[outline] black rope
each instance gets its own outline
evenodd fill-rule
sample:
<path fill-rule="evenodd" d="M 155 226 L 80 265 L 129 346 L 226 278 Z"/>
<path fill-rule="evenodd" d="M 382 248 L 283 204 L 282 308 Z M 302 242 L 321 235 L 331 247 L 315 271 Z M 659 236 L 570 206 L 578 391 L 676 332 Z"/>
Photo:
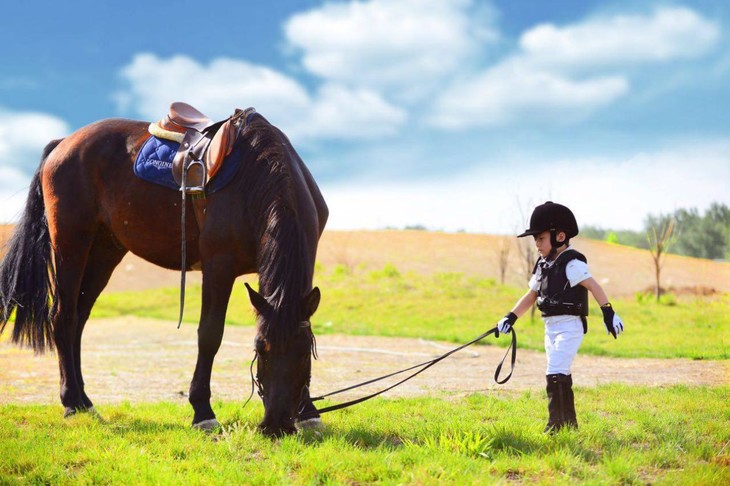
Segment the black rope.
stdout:
<path fill-rule="evenodd" d="M 472 340 L 434 359 L 376 378 L 310 399 L 314 402 L 325 398 L 334 395 L 380 381 L 405 372 L 420 368 L 419 370 L 394 384 L 382 390 L 360 398 L 323 408 L 300 416 L 298 420 L 304 420 L 315 417 L 319 414 L 341 409 L 363 402 L 378 396 L 394 388 L 411 379 L 437 363 L 457 352 L 483 339 L 491 334 L 497 333 L 497 328 L 495 327 L 484 333 Z M 495 381 L 499 384 L 504 384 L 510 379 L 513 373 L 516 360 L 516 355 L 517 341 L 516 334 L 513 327 L 511 332 L 512 336 L 511 342 L 504 356 L 496 369 L 494 377 Z M 505 360 L 510 353 L 511 350 L 511 365 L 510 372 L 504 380 L 499 380 L 499 375 Z"/>

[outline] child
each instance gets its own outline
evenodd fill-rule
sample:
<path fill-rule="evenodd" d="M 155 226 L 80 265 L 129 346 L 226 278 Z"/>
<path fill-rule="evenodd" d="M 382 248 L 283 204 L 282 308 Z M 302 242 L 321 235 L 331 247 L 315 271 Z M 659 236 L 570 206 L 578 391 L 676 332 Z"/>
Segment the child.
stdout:
<path fill-rule="evenodd" d="M 545 325 L 545 346 L 547 361 L 546 371 L 549 419 L 544 431 L 552 433 L 565 426 L 577 428 L 577 424 L 572 387 L 571 364 L 587 331 L 588 299 L 587 290 L 591 292 L 603 311 L 604 323 L 608 332 L 616 338 L 624 329 L 622 321 L 614 312 L 603 289 L 590 275 L 585 257 L 569 245 L 569 240 L 579 232 L 576 220 L 570 209 L 562 205 L 549 201 L 536 207 L 531 216 L 529 228 L 517 237 L 533 236 L 540 257 L 535 266 L 528 290 L 509 313 L 498 322 L 496 335 L 509 333 L 516 320 L 532 307 L 536 301 Z"/>

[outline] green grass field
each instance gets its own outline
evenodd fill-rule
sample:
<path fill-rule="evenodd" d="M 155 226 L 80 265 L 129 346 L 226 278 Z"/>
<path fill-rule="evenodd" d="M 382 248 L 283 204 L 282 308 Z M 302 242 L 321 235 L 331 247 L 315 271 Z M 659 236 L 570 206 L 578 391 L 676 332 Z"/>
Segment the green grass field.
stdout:
<path fill-rule="evenodd" d="M 516 397 L 482 396 L 379 400 L 326 416 L 327 427 L 321 435 L 306 433 L 272 442 L 254 431 L 262 412 L 259 403 L 242 410 L 241 403 L 216 403 L 223 430 L 210 435 L 188 428 L 189 407 L 165 403 L 102 407 L 103 422 L 87 414 L 63 420 L 57 406 L 0 406 L 0 483 L 65 484 L 105 483 L 126 484 L 357 484 L 379 482 L 391 484 L 492 484 L 503 480 L 545 484 L 730 484 L 730 409 L 727 402 L 729 387 L 704 388 L 696 387 L 647 388 L 610 385 L 576 391 L 580 431 L 565 430 L 552 437 L 543 434 L 545 398 L 528 392 Z"/>
<path fill-rule="evenodd" d="M 311 432 L 271 441 L 254 430 L 263 413 L 259 401 L 242 410 L 242 402 L 213 404 L 223 429 L 210 435 L 189 428 L 190 406 L 165 403 L 102 406 L 103 421 L 86 414 L 62 420 L 60 406 L 0 405 L 0 484 L 170 483 L 195 484 L 444 484 L 487 484 L 517 482 L 544 484 L 730 484 L 730 387 L 677 386 L 661 388 L 609 385 L 575 390 L 580 431 L 565 430 L 552 437 L 541 433 L 547 416 L 545 392 L 514 395 L 497 392 L 463 397 L 449 395 L 404 399 L 378 399 L 325 416 L 326 428 L 320 435 Z M 489 328 L 510 309 L 523 290 L 457 274 L 402 275 L 391 265 L 377 272 L 318 267 L 315 282 L 323 290 L 323 302 L 313 321 L 316 334 L 332 333 L 406 336 L 462 342 Z M 668 296 L 661 304 L 642 297 L 615 299 L 613 304 L 626 323 L 626 333 L 616 341 L 606 335 L 594 304 L 590 320 L 591 333 L 582 346 L 581 353 L 622 357 L 730 359 L 730 295 L 698 298 Z M 177 318 L 178 289 L 106 294 L 99 299 L 92 318 L 132 315 L 172 320 Z M 236 286 L 227 319 L 229 325 L 254 325 L 254 320 L 243 285 Z M 542 349 L 542 325 L 539 318 L 518 320 L 521 348 Z M 196 322 L 200 304 L 199 287 L 188 287 L 186 321 Z M 489 343 L 506 346 L 506 338 Z"/>
<path fill-rule="evenodd" d="M 437 340 L 464 342 L 493 327 L 498 319 L 508 312 L 523 293 L 523 289 L 499 285 L 491 279 L 470 278 L 454 273 L 425 276 L 414 274 L 401 275 L 394 266 L 388 265 L 383 270 L 371 272 L 351 271 L 341 265 L 330 269 L 318 267 L 315 282 L 322 290 L 322 304 L 313 319 L 314 333 L 420 337 Z M 616 341 L 606 335 L 600 311 L 595 303 L 591 302 L 590 331 L 580 350 L 584 354 L 623 357 L 684 358 L 701 359 L 730 359 L 730 294 L 711 297 L 666 297 L 662 303 L 639 296 L 635 298 L 613 299 L 614 307 L 626 324 L 626 333 Z M 161 289 L 138 292 L 129 292 L 101 295 L 91 318 L 130 315 L 176 320 L 179 306 L 179 289 Z M 254 319 L 243 285 L 237 285 L 230 302 L 227 319 L 228 325 L 254 325 Z M 527 315 L 517 322 L 521 348 L 543 350 L 543 324 L 537 313 L 533 321 Z M 187 292 L 185 320 L 189 322 L 197 322 L 200 310 L 200 287 L 190 285 Z M 508 340 L 502 339 L 495 344 L 506 346 Z"/>

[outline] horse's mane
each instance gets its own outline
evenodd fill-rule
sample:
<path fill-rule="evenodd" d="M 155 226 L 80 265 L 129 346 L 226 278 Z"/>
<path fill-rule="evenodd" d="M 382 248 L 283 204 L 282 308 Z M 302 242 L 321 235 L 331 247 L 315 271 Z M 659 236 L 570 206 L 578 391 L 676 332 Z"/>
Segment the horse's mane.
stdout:
<path fill-rule="evenodd" d="M 240 181 L 245 184 L 248 216 L 253 225 L 259 243 L 257 257 L 259 277 L 259 293 L 267 299 L 274 309 L 273 315 L 262 320 L 260 331 L 263 337 L 273 342 L 285 340 L 296 331 L 302 318 L 302 303 L 305 293 L 310 290 L 313 270 L 309 263 L 306 237 L 300 224 L 293 177 L 290 166 L 292 162 L 284 140 L 278 132 L 263 116 L 256 114 L 249 121 L 243 133 L 242 142 L 251 152 L 244 159 Z"/>

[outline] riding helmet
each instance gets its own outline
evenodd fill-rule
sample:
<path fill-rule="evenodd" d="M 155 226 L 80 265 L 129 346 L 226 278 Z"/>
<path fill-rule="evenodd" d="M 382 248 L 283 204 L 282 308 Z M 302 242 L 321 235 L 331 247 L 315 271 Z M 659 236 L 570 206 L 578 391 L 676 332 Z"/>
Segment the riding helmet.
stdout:
<path fill-rule="evenodd" d="M 531 215 L 529 228 L 517 237 L 521 237 L 540 234 L 545 231 L 562 231 L 566 233 L 567 240 L 574 237 L 579 233 L 577 222 L 574 215 L 570 209 L 563 205 L 548 201 L 543 204 L 536 207 Z"/>

